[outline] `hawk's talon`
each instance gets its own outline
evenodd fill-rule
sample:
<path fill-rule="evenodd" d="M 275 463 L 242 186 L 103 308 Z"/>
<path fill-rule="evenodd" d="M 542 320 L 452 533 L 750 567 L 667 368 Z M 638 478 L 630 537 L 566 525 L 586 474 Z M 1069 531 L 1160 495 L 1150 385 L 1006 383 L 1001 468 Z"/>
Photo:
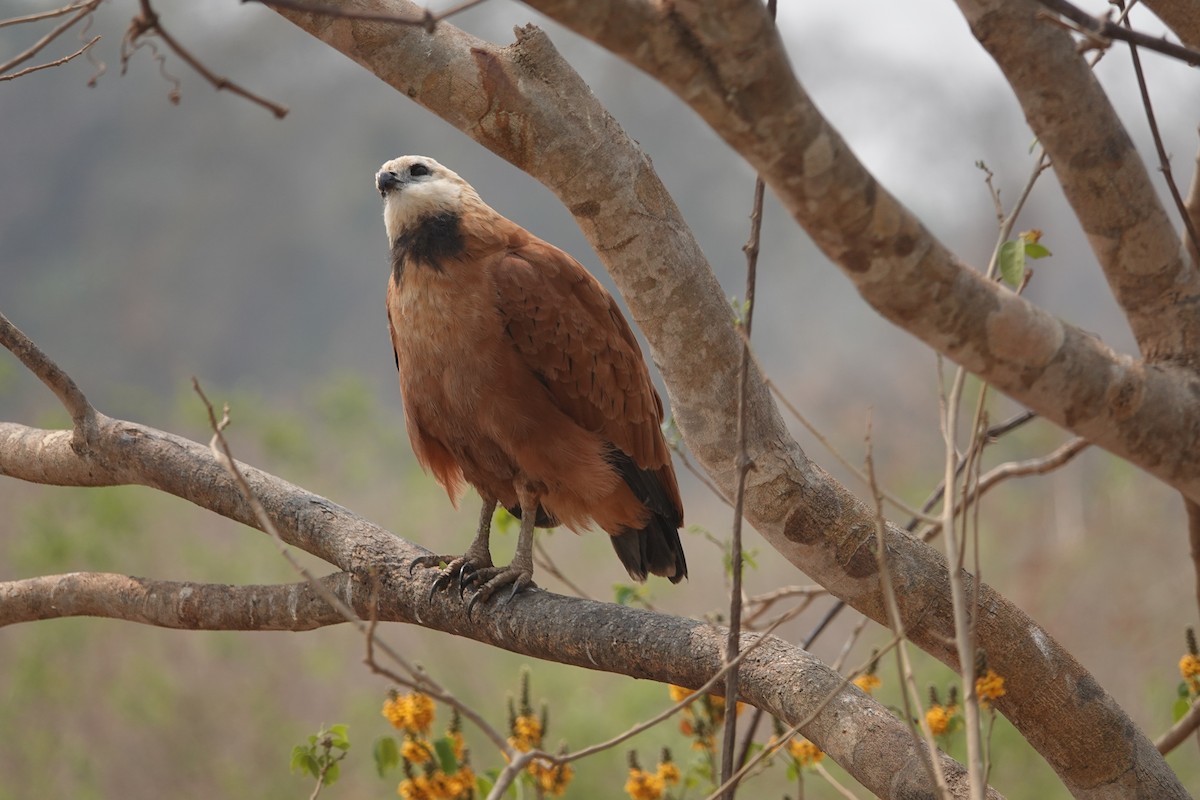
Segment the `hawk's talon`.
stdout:
<path fill-rule="evenodd" d="M 444 564 L 446 565 L 432 583 L 427 598 L 427 602 L 431 602 L 434 595 L 438 590 L 447 588 L 452 585 L 455 580 L 459 581 L 461 587 L 472 584 L 480 569 L 494 569 L 488 561 L 477 565 L 468 554 L 461 556 L 447 556 L 443 555 L 425 556 L 414 559 L 410 566 L 410 576 L 414 572 L 416 567 L 436 567 Z"/>

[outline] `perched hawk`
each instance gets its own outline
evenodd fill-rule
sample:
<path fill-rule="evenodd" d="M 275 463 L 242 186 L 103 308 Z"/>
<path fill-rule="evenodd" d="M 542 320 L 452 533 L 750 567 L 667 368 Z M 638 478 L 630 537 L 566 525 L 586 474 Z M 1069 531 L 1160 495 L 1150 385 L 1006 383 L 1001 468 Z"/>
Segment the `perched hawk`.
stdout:
<path fill-rule="evenodd" d="M 417 566 L 450 565 L 435 587 L 457 578 L 462 587 L 480 587 L 470 602 L 485 601 L 499 588 L 510 585 L 513 593 L 533 584 L 533 528 L 563 524 L 576 531 L 595 525 L 607 531 L 618 556 L 632 578 L 643 582 L 649 572 L 678 582 L 688 574 L 678 531 L 684 515 L 669 451 L 660 429 L 664 411 L 632 331 L 612 297 L 576 260 L 497 213 L 459 176 L 429 157 L 404 156 L 383 164 L 376 176 L 392 258 L 386 305 L 410 440 L 418 460 L 457 502 L 467 482 L 484 499 L 477 535 L 463 557 L 435 556 L 418 559 Z M 506 569 L 493 566 L 489 546 L 490 522 L 497 502 L 522 520 L 514 559 Z"/>

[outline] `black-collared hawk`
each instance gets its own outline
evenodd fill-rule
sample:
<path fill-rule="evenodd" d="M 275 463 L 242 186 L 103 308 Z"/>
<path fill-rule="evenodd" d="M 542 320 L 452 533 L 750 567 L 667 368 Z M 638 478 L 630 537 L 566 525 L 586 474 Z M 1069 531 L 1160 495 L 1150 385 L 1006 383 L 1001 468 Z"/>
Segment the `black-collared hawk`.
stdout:
<path fill-rule="evenodd" d="M 663 408 L 633 333 L 613 298 L 577 260 L 497 213 L 458 175 L 427 156 L 404 156 L 385 163 L 376 174 L 392 261 L 386 304 L 409 437 L 418 461 L 445 488 L 455 505 L 468 483 L 482 496 L 483 506 L 475 539 L 462 557 L 432 556 L 419 559 L 414 566 L 449 565 L 434 587 L 458 578 L 461 587 L 480 587 L 470 602 L 485 601 L 498 589 L 511 584 L 513 593 L 533 584 L 533 528 L 563 524 L 577 532 L 595 525 L 608 533 L 615 551 L 632 578 L 643 582 L 649 572 L 679 583 L 688 573 L 678 532 L 684 514 L 669 451 L 661 430 Z M 522 520 L 515 556 L 507 568 L 494 567 L 489 548 L 490 522 L 497 502 Z"/>

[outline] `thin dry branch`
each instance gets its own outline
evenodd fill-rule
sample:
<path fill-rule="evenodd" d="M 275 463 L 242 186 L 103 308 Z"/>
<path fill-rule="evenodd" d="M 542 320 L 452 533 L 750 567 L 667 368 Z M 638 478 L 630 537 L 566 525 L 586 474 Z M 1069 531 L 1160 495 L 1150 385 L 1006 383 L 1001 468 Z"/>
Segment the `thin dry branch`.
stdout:
<path fill-rule="evenodd" d="M 0 65 L 0 74 L 4 74 L 35 56 L 53 41 L 72 27 L 78 22 L 91 14 L 102 0 L 90 0 L 52 13 L 48 16 L 56 16 L 77 9 L 78 13 L 61 23 L 24 51 L 8 61 Z M 26 21 L 19 18 L 18 21 Z"/>
<path fill-rule="evenodd" d="M 1185 741 L 1200 728 L 1200 701 L 1193 704 L 1185 714 L 1167 731 L 1155 740 L 1155 746 L 1161 753 L 1165 755 L 1173 750 L 1180 744 Z"/>
<path fill-rule="evenodd" d="M 149 0 L 139 0 L 141 12 L 133 18 L 125 37 L 125 42 L 134 48 L 147 35 L 156 35 L 179 57 L 218 91 L 225 90 L 244 98 L 271 111 L 276 117 L 281 119 L 289 113 L 287 108 L 250 91 L 228 78 L 212 72 L 197 58 L 166 30 Z"/>
<path fill-rule="evenodd" d="M 13 73 L 0 75 L 0 81 L 6 81 L 13 80 L 38 71 L 63 65 L 83 54 L 91 47 L 103 37 L 97 35 L 73 53 L 50 62 L 26 68 Z"/>
<path fill-rule="evenodd" d="M 91 0 L 84 0 L 84 2 L 75 3 L 59 9 L 22 16 L 7 18 L 0 20 L 0 28 L 59 17 L 85 7 L 97 5 Z"/>
<path fill-rule="evenodd" d="M 1112 20 L 1109 15 L 1094 16 L 1064 0 L 1036 0 L 1043 6 L 1076 24 L 1080 31 L 1099 46 L 1106 46 L 1110 40 L 1117 40 L 1126 42 L 1133 46 L 1141 46 L 1179 60 L 1192 66 L 1200 66 L 1200 51 L 1167 41 L 1164 37 L 1157 37 L 1134 30 L 1130 27 L 1123 28 Z"/>
<path fill-rule="evenodd" d="M 97 434 L 97 414 L 75 381 L 4 315 L 0 312 L 0 344 L 14 354 L 22 364 L 53 392 L 71 416 L 74 427 L 71 446 L 79 454 L 86 453 Z"/>

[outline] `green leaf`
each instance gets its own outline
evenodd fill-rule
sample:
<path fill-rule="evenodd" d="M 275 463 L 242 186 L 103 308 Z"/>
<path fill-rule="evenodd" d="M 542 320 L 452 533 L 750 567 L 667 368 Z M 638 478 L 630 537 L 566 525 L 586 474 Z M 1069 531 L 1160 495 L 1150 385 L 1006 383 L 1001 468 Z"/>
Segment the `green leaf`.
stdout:
<path fill-rule="evenodd" d="M 292 751 L 290 765 L 290 771 L 294 773 L 299 770 L 305 769 L 304 758 L 311 758 L 310 750 L 301 745 L 296 745 Z"/>
<path fill-rule="evenodd" d="M 1003 243 L 1000 248 L 999 260 L 1001 274 L 1005 282 L 1014 287 L 1019 287 L 1024 278 L 1025 268 L 1025 248 L 1018 240 L 1011 240 Z"/>
<path fill-rule="evenodd" d="M 320 767 L 315 757 L 310 752 L 305 752 L 300 759 L 300 768 L 314 778 L 320 777 Z"/>
<path fill-rule="evenodd" d="M 324 782 L 326 786 L 332 786 L 337 781 L 340 776 L 340 764 L 336 761 L 335 761 L 329 765 L 325 773 Z"/>
<path fill-rule="evenodd" d="M 382 778 L 386 776 L 387 772 L 398 767 L 400 760 L 399 748 L 396 739 L 390 735 L 379 738 L 375 743 L 373 750 L 373 754 L 378 775 Z"/>
<path fill-rule="evenodd" d="M 434 748 L 436 752 L 440 768 L 447 775 L 451 775 L 457 772 L 459 768 L 459 764 L 455 754 L 453 744 L 450 739 L 445 736 L 434 741 Z"/>
<path fill-rule="evenodd" d="M 796 762 L 793 760 L 788 764 L 787 775 L 787 780 L 790 782 L 795 782 L 798 778 L 799 774 Z"/>
<path fill-rule="evenodd" d="M 1032 242 L 1025 245 L 1024 249 L 1026 258 L 1039 259 L 1044 258 L 1053 254 L 1041 243 Z"/>
<path fill-rule="evenodd" d="M 1185 698 L 1178 698 L 1174 704 L 1173 709 L 1173 722 L 1177 722 L 1189 711 L 1191 704 Z"/>
<path fill-rule="evenodd" d="M 637 592 L 636 588 L 625 584 L 614 584 L 615 602 L 623 606 L 629 605 L 630 600 L 636 596 Z"/>
<path fill-rule="evenodd" d="M 349 727 L 345 724 L 335 724 L 329 728 L 327 732 L 331 741 L 331 747 L 337 748 L 343 750 L 347 750 L 350 745 L 347 733 Z"/>
<path fill-rule="evenodd" d="M 1190 697 L 1190 689 L 1187 683 L 1181 680 L 1177 687 L 1177 692 L 1178 696 L 1182 698 L 1186 698 Z"/>

